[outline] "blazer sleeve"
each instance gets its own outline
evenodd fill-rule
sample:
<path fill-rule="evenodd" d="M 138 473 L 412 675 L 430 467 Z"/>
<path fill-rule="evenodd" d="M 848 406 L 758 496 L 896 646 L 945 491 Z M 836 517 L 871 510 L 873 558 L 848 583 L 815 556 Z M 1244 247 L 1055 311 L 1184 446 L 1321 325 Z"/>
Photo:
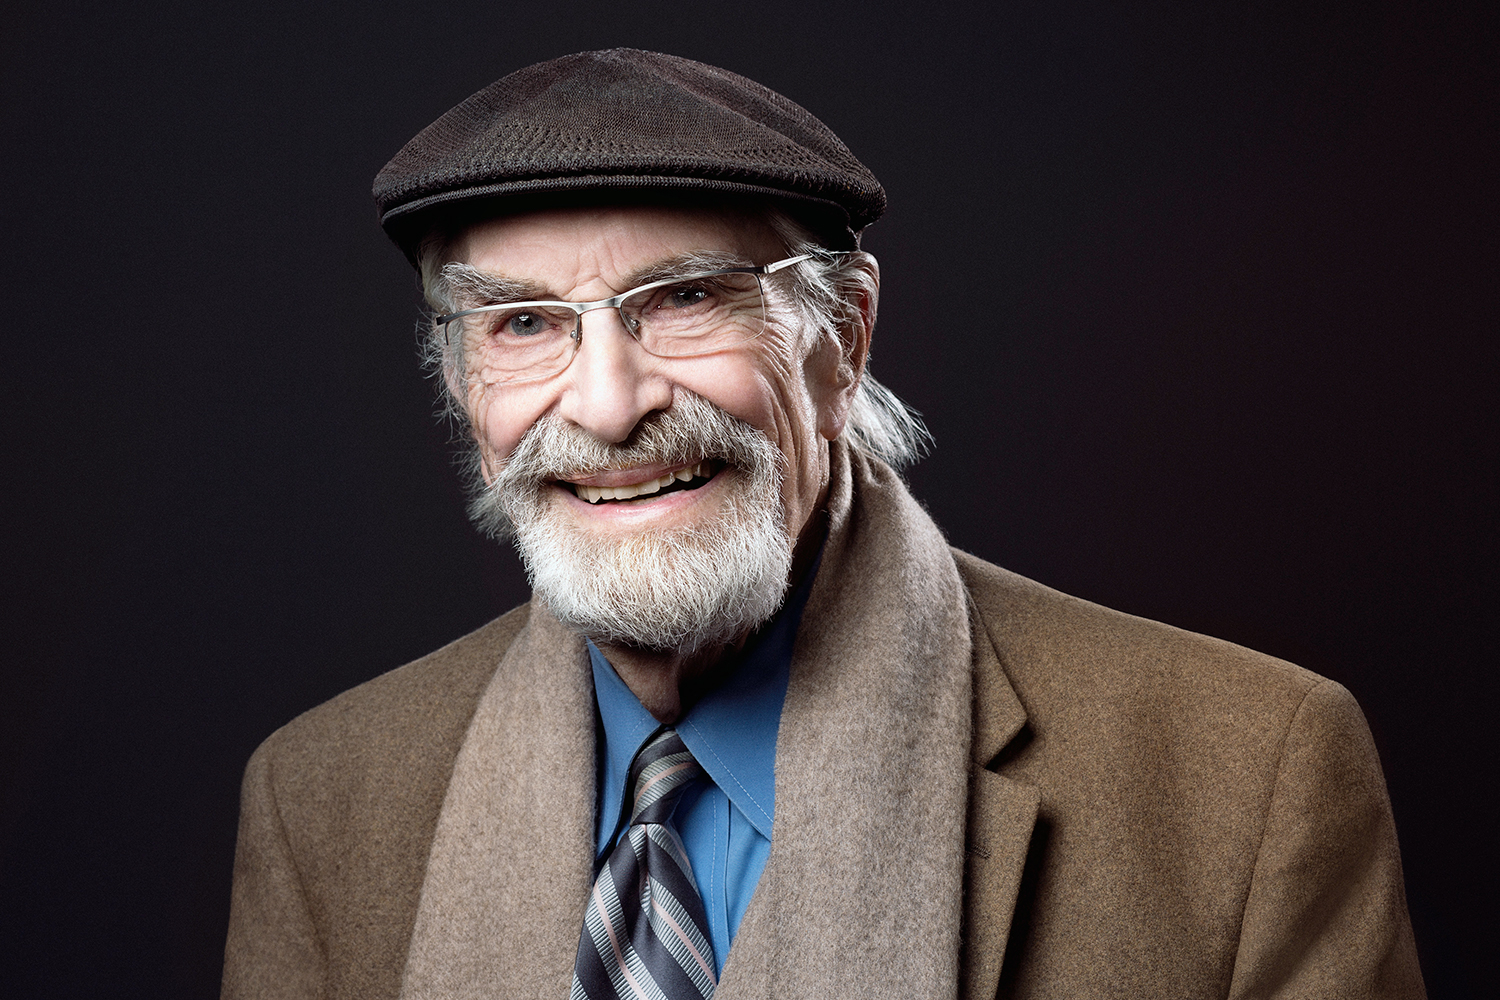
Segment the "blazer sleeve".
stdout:
<path fill-rule="evenodd" d="M 242 784 L 240 820 L 234 866 L 231 911 L 221 995 L 224 1000 L 320 1000 L 325 996 L 326 950 L 317 932 L 276 801 L 272 756 L 265 744 L 250 759 Z"/>
<path fill-rule="evenodd" d="M 1400 857 L 1391 809 L 1375 747 L 1361 711 L 1348 691 L 1333 681 L 1324 681 L 1312 687 L 1296 711 L 1287 734 L 1246 903 L 1229 996 L 1235 1000 L 1258 998 L 1425 998 L 1404 892 Z"/>

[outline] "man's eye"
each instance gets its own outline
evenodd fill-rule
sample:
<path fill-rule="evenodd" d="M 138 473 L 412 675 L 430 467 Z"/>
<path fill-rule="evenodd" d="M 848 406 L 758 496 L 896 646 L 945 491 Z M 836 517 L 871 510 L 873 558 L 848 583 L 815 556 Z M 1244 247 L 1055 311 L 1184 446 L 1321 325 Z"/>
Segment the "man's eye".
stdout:
<path fill-rule="evenodd" d="M 701 284 L 681 285 L 671 287 L 662 302 L 663 307 L 670 309 L 682 309 L 701 305 L 713 297 L 709 288 Z"/>
<path fill-rule="evenodd" d="M 545 318 L 538 313 L 526 311 L 522 311 L 511 315 L 503 325 L 504 332 L 512 335 L 521 337 L 532 336 L 545 330 L 547 326 Z"/>

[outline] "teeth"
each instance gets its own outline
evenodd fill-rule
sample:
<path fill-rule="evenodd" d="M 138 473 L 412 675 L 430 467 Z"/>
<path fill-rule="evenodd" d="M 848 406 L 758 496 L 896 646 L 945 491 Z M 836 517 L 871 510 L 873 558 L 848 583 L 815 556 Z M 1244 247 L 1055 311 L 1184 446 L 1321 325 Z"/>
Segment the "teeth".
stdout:
<path fill-rule="evenodd" d="M 660 478 L 637 484 L 617 487 L 597 487 L 580 484 L 575 484 L 576 494 L 589 503 L 598 503 L 604 500 L 625 500 L 639 496 L 653 494 L 677 481 L 687 482 L 696 477 L 706 476 L 706 462 L 701 462 L 695 465 L 664 474 Z"/>

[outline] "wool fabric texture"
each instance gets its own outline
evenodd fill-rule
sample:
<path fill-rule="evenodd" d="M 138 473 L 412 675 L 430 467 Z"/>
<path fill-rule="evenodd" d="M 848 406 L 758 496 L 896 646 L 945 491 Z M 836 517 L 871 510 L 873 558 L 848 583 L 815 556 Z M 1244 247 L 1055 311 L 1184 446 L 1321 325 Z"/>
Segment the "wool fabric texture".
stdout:
<path fill-rule="evenodd" d="M 795 102 L 743 76 L 685 58 L 633 49 L 619 48 L 570 55 L 517 70 L 468 98 L 416 135 L 376 176 L 373 191 L 384 230 L 411 259 L 429 229 L 449 219 L 469 224 L 488 215 L 604 194 L 615 204 L 643 194 L 711 197 L 721 204 L 738 196 L 773 197 L 814 229 L 831 249 L 854 249 L 858 233 L 882 214 L 887 199 L 877 179 L 827 126 Z"/>
<path fill-rule="evenodd" d="M 828 545 L 797 638 L 778 749 L 772 855 L 722 973 L 717 1000 L 783 997 L 1013 997 L 1421 998 L 1424 994 L 1406 907 L 1396 835 L 1374 745 L 1354 699 L 1337 683 L 1245 648 L 1104 609 L 951 549 L 893 471 L 834 442 Z M 263 743 L 246 769 L 223 995 L 228 1000 L 365 1000 L 566 995 L 593 870 L 595 779 L 591 677 L 582 641 L 534 602 L 421 660 L 367 683 L 298 718 Z"/>

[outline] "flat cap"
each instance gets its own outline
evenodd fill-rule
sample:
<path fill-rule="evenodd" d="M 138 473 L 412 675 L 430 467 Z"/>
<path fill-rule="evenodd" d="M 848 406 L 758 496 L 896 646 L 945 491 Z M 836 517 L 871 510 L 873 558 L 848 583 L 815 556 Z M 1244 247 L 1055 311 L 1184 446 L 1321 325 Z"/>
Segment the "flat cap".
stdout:
<path fill-rule="evenodd" d="M 646 197 L 695 199 L 746 196 L 774 197 L 836 250 L 855 247 L 859 232 L 882 214 L 886 197 L 878 181 L 826 125 L 794 102 L 743 76 L 684 58 L 634 49 L 619 48 L 571 55 L 519 69 L 471 96 L 420 132 L 377 174 L 373 189 L 383 228 L 413 261 L 421 240 L 434 225 L 470 220 L 560 201 Z"/>

